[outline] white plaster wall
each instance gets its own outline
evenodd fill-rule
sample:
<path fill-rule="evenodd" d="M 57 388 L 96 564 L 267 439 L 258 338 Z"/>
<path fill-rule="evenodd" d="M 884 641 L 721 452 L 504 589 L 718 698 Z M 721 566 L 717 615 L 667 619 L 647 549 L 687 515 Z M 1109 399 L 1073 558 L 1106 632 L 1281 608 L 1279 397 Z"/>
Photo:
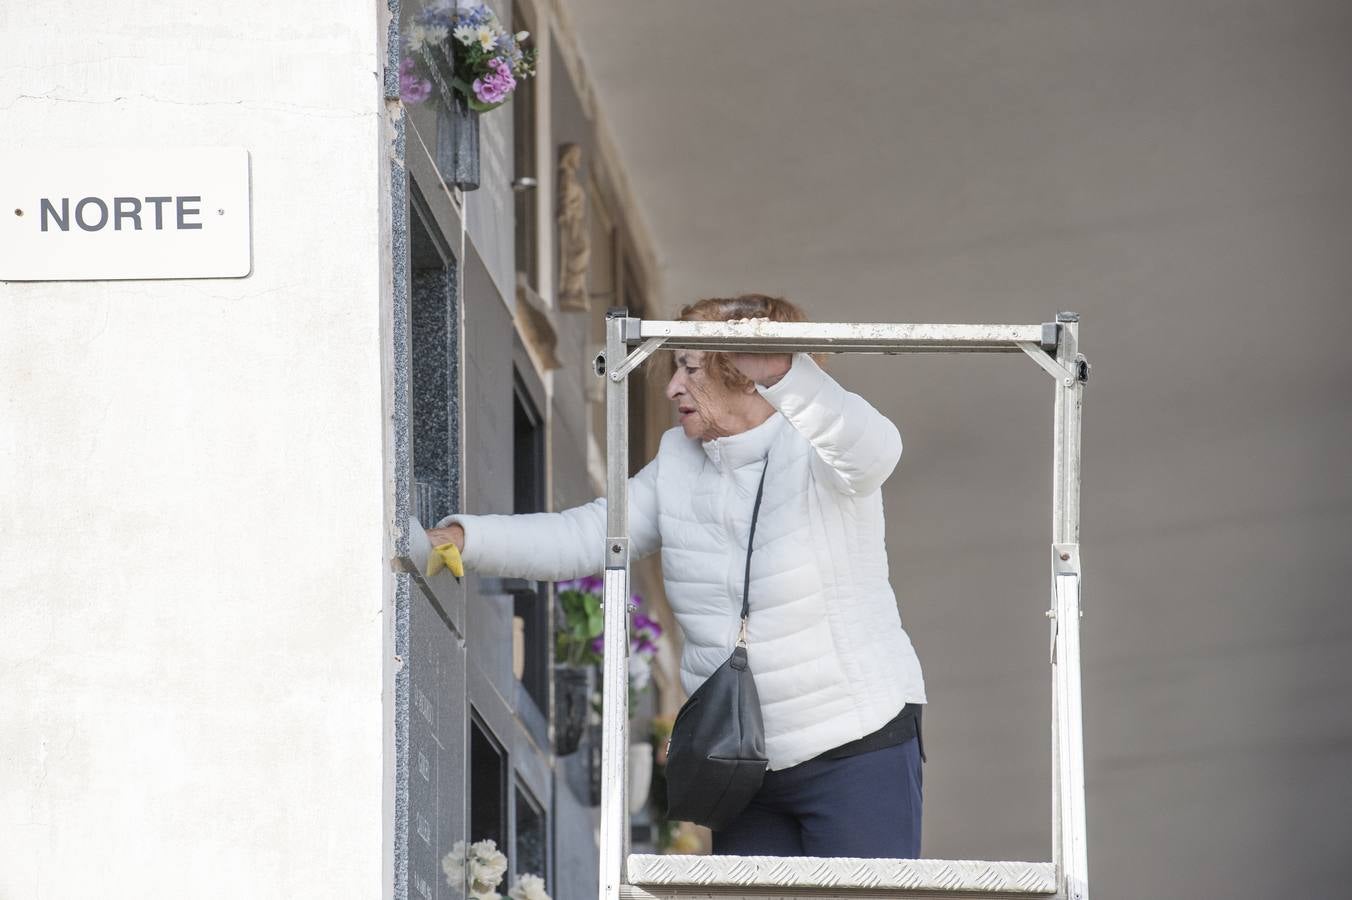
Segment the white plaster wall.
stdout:
<path fill-rule="evenodd" d="M 112 897 L 380 897 L 386 892 L 383 711 L 386 563 L 381 358 L 383 260 L 379 193 L 389 177 L 381 156 L 383 3 L 349 0 L 319 6 L 255 0 L 203 5 L 151 0 L 80 0 L 66 4 L 0 4 L 0 145 L 36 153 L 65 147 L 240 145 L 252 152 L 253 275 L 236 280 L 0 284 L 0 898 Z"/>

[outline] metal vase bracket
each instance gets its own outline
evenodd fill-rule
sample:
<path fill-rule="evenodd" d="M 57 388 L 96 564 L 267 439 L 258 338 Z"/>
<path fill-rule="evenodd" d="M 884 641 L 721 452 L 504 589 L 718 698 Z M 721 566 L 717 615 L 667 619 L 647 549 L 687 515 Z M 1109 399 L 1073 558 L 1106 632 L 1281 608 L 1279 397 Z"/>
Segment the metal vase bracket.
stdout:
<path fill-rule="evenodd" d="M 445 181 L 464 191 L 478 190 L 480 183 L 479 124 L 479 112 L 470 108 L 467 99 L 460 91 L 451 89 L 447 100 L 438 107 L 436 148 L 437 164 Z"/>

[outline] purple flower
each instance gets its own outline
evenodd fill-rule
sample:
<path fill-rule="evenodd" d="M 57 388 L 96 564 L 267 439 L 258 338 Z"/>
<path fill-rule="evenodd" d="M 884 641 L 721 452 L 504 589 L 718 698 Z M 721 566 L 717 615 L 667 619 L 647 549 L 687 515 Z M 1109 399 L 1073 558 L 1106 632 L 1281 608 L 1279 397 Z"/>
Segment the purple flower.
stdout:
<path fill-rule="evenodd" d="M 633 617 L 633 623 L 635 628 L 645 634 L 647 638 L 654 640 L 662 635 L 663 630 L 660 624 L 641 613 L 635 613 Z"/>
<path fill-rule="evenodd" d="M 461 22 L 476 26 L 488 25 L 493 15 L 482 3 L 471 7 L 462 7 L 455 9 L 453 15 Z"/>
<path fill-rule="evenodd" d="M 604 635 L 594 638 L 590 645 L 593 652 L 600 654 L 604 653 Z"/>
<path fill-rule="evenodd" d="M 400 97 L 407 104 L 419 104 L 427 100 L 432 92 L 432 85 L 429 81 L 418 76 L 414 69 L 414 59 L 404 59 L 400 65 Z"/>
<path fill-rule="evenodd" d="M 499 58 L 493 58 L 488 64 L 492 72 L 475 79 L 472 85 L 473 90 L 478 100 L 484 103 L 500 103 L 516 88 L 516 81 L 506 63 Z"/>
<path fill-rule="evenodd" d="M 581 593 L 602 594 L 604 581 L 596 576 L 588 576 L 583 578 L 557 582 L 556 589 L 559 594 L 569 591 L 575 591 Z"/>

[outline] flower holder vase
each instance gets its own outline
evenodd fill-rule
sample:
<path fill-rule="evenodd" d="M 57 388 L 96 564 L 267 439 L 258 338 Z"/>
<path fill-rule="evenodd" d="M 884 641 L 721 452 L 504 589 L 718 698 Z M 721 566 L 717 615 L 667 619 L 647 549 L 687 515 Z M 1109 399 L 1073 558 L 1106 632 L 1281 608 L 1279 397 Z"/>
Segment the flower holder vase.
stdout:
<path fill-rule="evenodd" d="M 601 724 L 588 725 L 587 746 L 587 755 L 588 793 L 587 802 L 589 806 L 599 807 L 601 803 L 602 785 L 602 754 L 603 730 Z"/>
<path fill-rule="evenodd" d="M 470 107 L 465 97 L 460 91 L 452 89 L 438 109 L 437 128 L 437 163 L 444 179 L 464 192 L 478 189 L 480 183 L 479 122 L 480 113 Z"/>
<path fill-rule="evenodd" d="M 628 778 L 627 793 L 627 805 L 630 815 L 637 815 L 648 803 L 654 767 L 654 749 L 652 744 L 646 741 L 629 744 L 627 767 Z"/>
<path fill-rule="evenodd" d="M 588 666 L 556 665 L 554 669 L 555 683 L 555 751 L 558 756 L 567 756 L 577 751 L 586 730 L 590 708 L 590 698 L 593 688 L 593 668 Z"/>

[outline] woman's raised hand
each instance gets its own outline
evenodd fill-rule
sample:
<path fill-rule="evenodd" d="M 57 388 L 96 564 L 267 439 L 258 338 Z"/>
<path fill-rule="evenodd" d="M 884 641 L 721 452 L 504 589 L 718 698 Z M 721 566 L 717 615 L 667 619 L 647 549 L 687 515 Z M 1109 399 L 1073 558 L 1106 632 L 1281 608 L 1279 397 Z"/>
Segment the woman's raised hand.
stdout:
<path fill-rule="evenodd" d="M 756 384 L 771 386 L 777 383 L 790 369 L 792 362 L 792 353 L 757 353 L 735 352 L 729 354 L 730 359 L 739 371 Z M 727 324 L 736 324 L 757 321 L 744 318 L 729 320 Z"/>
<path fill-rule="evenodd" d="M 773 386 L 790 370 L 793 355 L 785 353 L 729 353 L 730 359 L 739 371 L 755 383 L 766 386 Z"/>

